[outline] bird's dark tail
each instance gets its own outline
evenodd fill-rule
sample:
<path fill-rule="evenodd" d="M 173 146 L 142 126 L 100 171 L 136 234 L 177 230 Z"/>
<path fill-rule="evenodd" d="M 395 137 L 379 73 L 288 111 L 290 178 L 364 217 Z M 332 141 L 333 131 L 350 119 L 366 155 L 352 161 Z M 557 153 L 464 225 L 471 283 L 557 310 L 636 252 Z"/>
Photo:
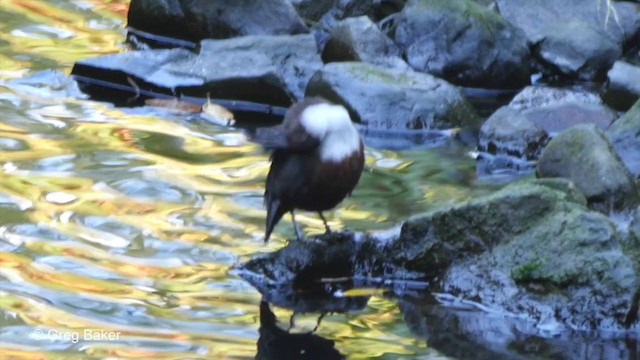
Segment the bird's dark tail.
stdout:
<path fill-rule="evenodd" d="M 273 229 L 287 211 L 287 210 L 282 207 L 280 201 L 276 199 L 277 200 L 269 200 L 266 202 L 267 208 L 266 226 L 265 237 L 264 242 L 267 243 L 273 230 Z"/>

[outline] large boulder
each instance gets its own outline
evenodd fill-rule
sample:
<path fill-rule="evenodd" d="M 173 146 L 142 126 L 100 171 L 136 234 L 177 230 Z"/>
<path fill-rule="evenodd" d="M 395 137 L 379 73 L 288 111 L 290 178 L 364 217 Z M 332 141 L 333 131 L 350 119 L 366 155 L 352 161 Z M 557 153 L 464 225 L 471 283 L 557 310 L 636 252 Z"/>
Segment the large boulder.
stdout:
<path fill-rule="evenodd" d="M 205 39 L 223 39 L 241 36 L 254 35 L 286 35 L 306 33 L 308 30 L 296 12 L 289 0 L 273 0 L 268 2 L 249 0 L 136 0 L 132 0 L 128 15 L 128 26 L 138 30 L 170 37 L 175 37 L 196 42 Z"/>
<path fill-rule="evenodd" d="M 640 177 L 640 99 L 630 110 L 612 124 L 606 132 L 613 146 L 626 166 L 636 178 Z"/>
<path fill-rule="evenodd" d="M 455 127 L 478 127 L 480 119 L 473 108 L 457 88 L 440 79 L 427 74 L 398 69 L 388 69 L 370 64 L 358 62 L 328 63 L 310 79 L 306 92 L 306 96 L 321 96 L 346 106 L 354 120 L 372 128 L 397 129 L 439 129 Z"/>
<path fill-rule="evenodd" d="M 592 207 L 606 213 L 612 210 L 627 208 L 638 205 L 639 199 L 638 189 L 633 177 L 622 163 L 604 134 L 593 125 L 578 125 L 560 134 L 551 140 L 541 155 L 537 168 L 537 175 L 542 178 L 549 177 L 560 177 L 572 180 L 585 196 Z"/>
<path fill-rule="evenodd" d="M 304 96 L 304 90 L 310 77 L 322 67 L 313 36 L 306 34 L 293 36 L 252 36 L 223 40 L 209 40 L 203 41 L 197 54 L 182 49 L 162 50 L 148 50 L 116 54 L 77 62 L 72 71 L 73 75 L 105 81 L 131 87 L 131 82 L 135 83 L 135 89 L 139 94 L 148 91 L 175 96 L 195 96 L 203 98 L 242 100 L 284 106 L 289 106 L 291 102 Z"/>
<path fill-rule="evenodd" d="M 408 63 L 416 70 L 430 73 L 458 85 L 489 88 L 519 88 L 529 83 L 529 50 L 524 33 L 501 18 L 497 13 L 469 0 L 410 0 L 399 14 L 395 31 L 395 40 L 404 51 Z"/>
<path fill-rule="evenodd" d="M 628 63 L 623 61 L 616 61 L 607 74 L 608 85 L 607 90 L 603 97 L 605 102 L 614 108 L 627 111 L 640 97 L 640 67 Z"/>
<path fill-rule="evenodd" d="M 632 307 L 634 294 L 639 284 L 633 261 L 623 252 L 620 238 L 613 223 L 606 217 L 585 207 L 585 200 L 570 183 L 563 180 L 544 180 L 540 181 L 515 183 L 492 195 L 447 209 L 436 210 L 427 215 L 410 220 L 405 223 L 397 240 L 385 246 L 387 262 L 400 265 L 408 271 L 427 273 L 432 280 L 431 289 L 435 292 L 444 292 L 498 311 L 510 313 L 529 320 L 541 327 L 565 325 L 578 329 L 623 329 L 625 317 Z"/>
<path fill-rule="evenodd" d="M 406 69 L 409 67 L 402 58 L 402 52 L 396 44 L 382 32 L 378 28 L 367 16 L 361 16 L 346 19 L 338 22 L 330 32 L 330 37 L 323 49 L 322 58 L 325 63 L 344 61 L 359 61 L 366 62 L 386 67 Z"/>
<path fill-rule="evenodd" d="M 623 45 L 637 35 L 640 28 L 637 5 L 626 2 L 571 0 L 562 1 L 548 0 L 541 0 L 533 2 L 525 0 L 496 0 L 500 13 L 510 23 L 523 29 L 530 43 L 535 51 L 533 55 L 546 69 L 548 73 L 583 80 L 602 80 L 613 63 L 622 53 Z"/>

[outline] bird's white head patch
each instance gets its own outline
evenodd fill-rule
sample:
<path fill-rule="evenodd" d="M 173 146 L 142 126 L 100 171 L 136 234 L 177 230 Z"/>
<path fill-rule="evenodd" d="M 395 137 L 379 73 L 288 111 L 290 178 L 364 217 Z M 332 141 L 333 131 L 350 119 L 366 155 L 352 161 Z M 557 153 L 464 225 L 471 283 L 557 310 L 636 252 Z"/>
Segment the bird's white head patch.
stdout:
<path fill-rule="evenodd" d="M 325 103 L 321 103 L 308 106 L 302 112 L 300 118 L 300 122 L 308 133 L 312 136 L 320 140 L 320 154 L 321 160 L 326 161 L 339 162 L 352 155 L 355 151 L 359 151 L 360 143 L 360 137 L 358 131 L 354 126 L 347 111 L 343 106 Z"/>

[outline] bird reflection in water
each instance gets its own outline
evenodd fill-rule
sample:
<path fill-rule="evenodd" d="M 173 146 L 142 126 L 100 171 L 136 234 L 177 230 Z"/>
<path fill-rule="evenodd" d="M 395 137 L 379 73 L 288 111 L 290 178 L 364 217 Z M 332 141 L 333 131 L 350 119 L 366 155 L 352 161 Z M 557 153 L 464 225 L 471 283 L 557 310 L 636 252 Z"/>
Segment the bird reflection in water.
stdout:
<path fill-rule="evenodd" d="M 257 346 L 258 350 L 255 359 L 266 360 L 305 359 L 323 359 L 321 360 L 342 359 L 346 358 L 334 347 L 335 341 L 316 336 L 312 331 L 308 333 L 299 333 L 293 334 L 278 327 L 276 316 L 271 310 L 269 304 L 265 301 L 261 301 L 260 306 L 260 321 L 259 338 Z"/>

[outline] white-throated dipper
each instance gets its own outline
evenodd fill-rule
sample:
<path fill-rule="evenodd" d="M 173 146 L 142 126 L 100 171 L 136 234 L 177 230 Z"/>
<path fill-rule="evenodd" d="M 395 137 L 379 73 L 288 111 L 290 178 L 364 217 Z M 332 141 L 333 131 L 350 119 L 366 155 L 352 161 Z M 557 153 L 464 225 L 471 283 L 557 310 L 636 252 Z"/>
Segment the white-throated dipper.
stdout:
<path fill-rule="evenodd" d="M 323 221 L 327 232 L 331 231 L 322 212 L 336 207 L 346 196 L 350 195 L 360 178 L 364 165 L 363 143 L 347 111 L 343 106 L 334 104 L 322 98 L 315 97 L 305 99 L 291 106 L 286 113 L 282 124 L 271 127 L 257 129 L 254 135 L 255 141 L 272 150 L 270 170 L 267 177 L 264 199 L 267 210 L 265 242 L 268 241 L 274 227 L 278 223 L 285 213 L 290 212 L 298 240 L 303 239 L 295 219 L 294 210 L 298 209 L 317 212 Z"/>

